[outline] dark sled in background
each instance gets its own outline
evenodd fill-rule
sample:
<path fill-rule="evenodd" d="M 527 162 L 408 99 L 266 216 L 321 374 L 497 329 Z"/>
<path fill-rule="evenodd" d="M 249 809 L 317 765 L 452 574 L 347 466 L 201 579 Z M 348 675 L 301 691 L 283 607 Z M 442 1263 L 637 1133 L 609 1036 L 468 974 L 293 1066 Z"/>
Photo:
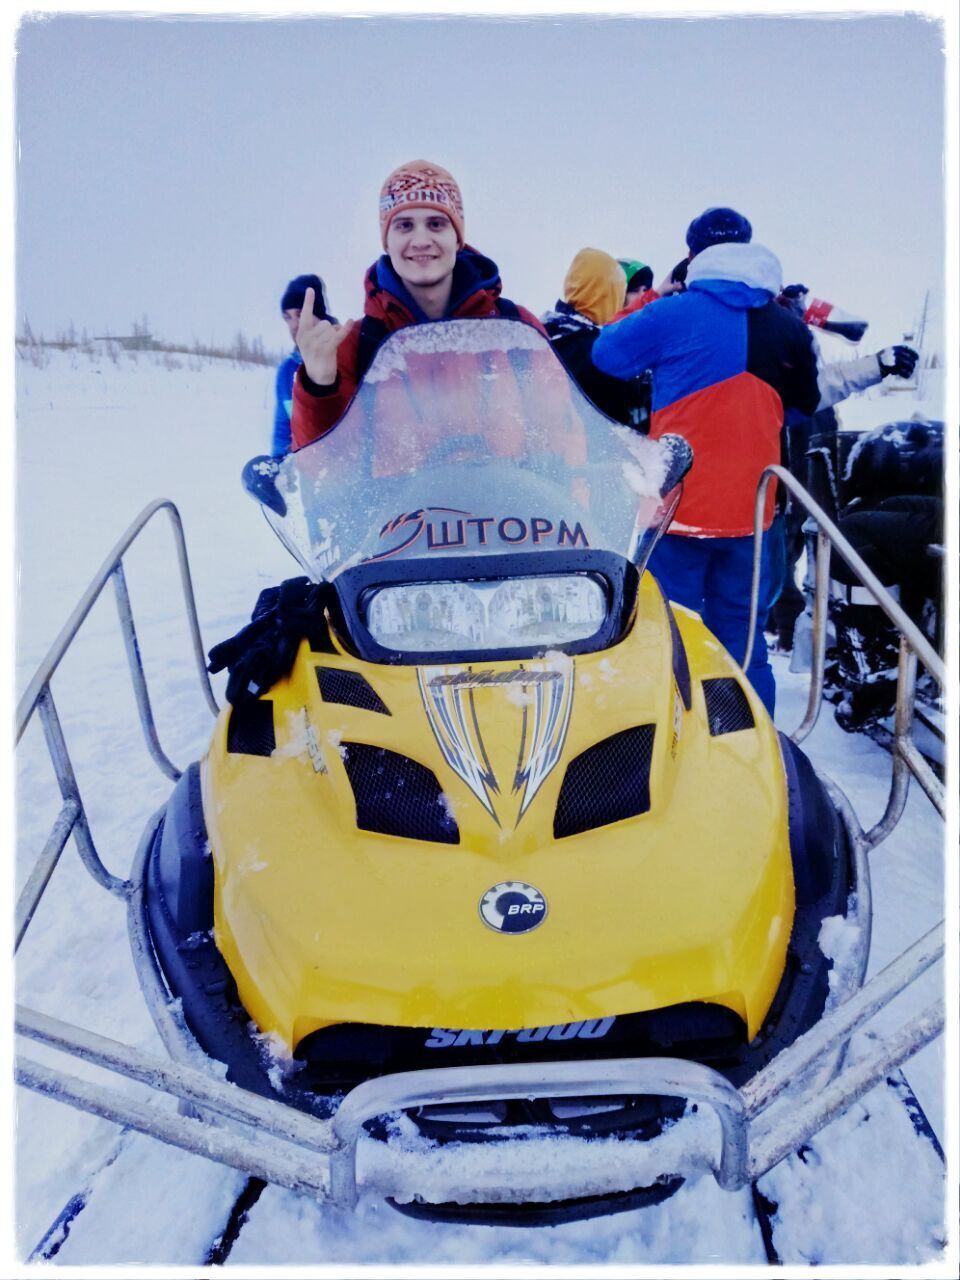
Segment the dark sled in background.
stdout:
<path fill-rule="evenodd" d="M 869 431 L 837 433 L 837 525 L 940 655 L 944 638 L 944 493 L 943 422 L 922 419 L 891 422 Z M 899 633 L 839 557 L 833 557 L 830 616 L 835 636 L 826 673 L 825 696 L 836 705 L 836 720 L 845 730 L 865 732 L 889 746 L 896 693 Z M 945 710 L 939 684 L 922 668 L 917 680 L 915 741 L 942 775 L 945 764 Z"/>

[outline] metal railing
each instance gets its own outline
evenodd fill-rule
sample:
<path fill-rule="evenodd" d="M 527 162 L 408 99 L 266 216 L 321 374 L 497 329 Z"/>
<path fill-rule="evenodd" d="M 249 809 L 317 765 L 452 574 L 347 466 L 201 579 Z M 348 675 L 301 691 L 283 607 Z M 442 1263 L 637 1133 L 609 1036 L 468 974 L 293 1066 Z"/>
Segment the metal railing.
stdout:
<path fill-rule="evenodd" d="M 119 897 L 127 898 L 131 882 L 112 875 L 102 862 L 93 839 L 51 690 L 51 681 L 68 649 L 108 582 L 114 583 L 120 625 L 143 734 L 151 757 L 164 774 L 175 781 L 181 772 L 164 753 L 159 741 L 149 695 L 122 559 L 148 522 L 161 510 L 166 510 L 172 526 L 192 646 L 205 698 L 214 716 L 219 710 L 207 673 L 181 519 L 174 503 L 161 498 L 143 509 L 109 553 L 50 648 L 20 700 L 16 711 L 15 740 L 18 744 L 35 711 L 39 714 L 63 803 L 43 849 L 18 899 L 15 915 L 15 950 L 19 947 L 68 840 L 73 833 L 82 862 L 97 883 Z"/>
<path fill-rule="evenodd" d="M 187 1151 L 349 1210 L 357 1203 L 357 1149 L 364 1124 L 371 1118 L 418 1106 L 527 1097 L 658 1095 L 682 1097 L 712 1109 L 719 1119 L 719 1145 L 703 1147 L 700 1142 L 682 1143 L 674 1127 L 667 1164 L 651 1172 L 657 1141 L 634 1143 L 638 1183 L 710 1171 L 720 1186 L 735 1191 L 763 1175 L 943 1031 L 944 1001 L 933 1004 L 824 1086 L 809 1083 L 797 1096 L 797 1082 L 943 956 L 943 927 L 937 927 L 738 1089 L 716 1071 L 696 1062 L 665 1058 L 596 1060 L 432 1069 L 388 1075 L 365 1082 L 348 1093 L 331 1119 L 320 1119 L 225 1082 L 182 1062 L 172 1064 L 145 1052 L 31 1010 L 17 1009 L 17 1033 L 225 1119 L 228 1127 L 165 1111 L 124 1094 L 20 1057 L 17 1063 L 17 1083 Z M 550 1170 L 538 1169 L 533 1185 L 518 1180 L 496 1188 L 496 1199 L 517 1202 L 542 1195 L 551 1184 Z M 395 1184 L 378 1186 L 378 1194 L 411 1194 L 417 1186 Z M 566 1186 L 558 1180 L 555 1193 L 562 1198 Z M 495 1150 L 486 1153 L 494 1163 L 503 1157 Z M 590 1140 L 569 1139 L 586 1150 Z"/>
<path fill-rule="evenodd" d="M 944 817 L 946 809 L 945 788 L 911 740 L 918 658 L 943 690 L 946 682 L 945 664 L 930 642 L 860 556 L 834 522 L 790 472 L 777 464 L 765 468 L 758 485 L 755 508 L 753 572 L 747 645 L 743 666 L 749 663 L 758 622 L 763 526 L 769 483 L 779 481 L 804 508 L 817 526 L 814 574 L 811 678 L 805 717 L 789 736 L 796 742 L 802 742 L 814 728 L 822 708 L 827 642 L 831 552 L 837 551 L 900 634 L 900 642 L 892 751 L 892 778 L 886 809 L 879 822 L 862 836 L 868 850 L 876 846 L 892 832 L 905 808 L 911 774 Z"/>

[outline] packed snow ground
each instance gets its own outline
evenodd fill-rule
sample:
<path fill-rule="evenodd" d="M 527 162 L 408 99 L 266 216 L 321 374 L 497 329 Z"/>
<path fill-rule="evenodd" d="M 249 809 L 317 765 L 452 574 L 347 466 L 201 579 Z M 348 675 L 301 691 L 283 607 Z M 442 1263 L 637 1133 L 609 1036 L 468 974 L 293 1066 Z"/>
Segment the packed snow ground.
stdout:
<path fill-rule="evenodd" d="M 100 357 L 55 352 L 43 369 L 18 360 L 17 550 L 19 566 L 17 688 L 22 690 L 107 552 L 146 502 L 161 496 L 174 500 L 183 516 L 205 647 L 238 630 L 262 587 L 299 572 L 238 483 L 243 462 L 267 448 L 272 414 L 272 373 L 215 362 L 168 366 L 147 354 Z M 343 1264 L 763 1264 L 766 1259 L 748 1193 L 723 1193 L 708 1175 L 656 1209 L 541 1230 L 440 1226 L 403 1218 L 370 1193 L 354 1217 L 343 1217 L 280 1188 L 269 1187 L 251 1212 L 229 1261 L 250 1266 Z M 74 1195 L 89 1192 L 85 1209 L 54 1232 L 57 1264 L 198 1265 L 222 1228 L 244 1177 L 22 1090 L 17 1097 L 16 1235 L 21 1256 L 29 1256 Z M 792 1157 L 764 1179 L 765 1194 L 789 1204 L 776 1241 L 785 1263 L 906 1264 L 937 1259 L 945 1222 L 929 1148 L 882 1086 L 816 1140 L 806 1162 Z M 109 588 L 95 608 L 54 682 L 55 697 L 98 848 L 108 867 L 125 876 L 147 817 L 163 803 L 170 790 L 143 745 Z M 70 843 L 18 956 L 17 997 L 23 1004 L 162 1053 L 133 972 L 122 905 L 91 882 Z M 129 555 L 127 574 L 162 745 L 181 768 L 204 752 L 211 726 L 184 625 L 170 532 L 161 514 Z M 875 908 L 871 971 L 881 968 L 943 915 L 943 830 L 931 806 L 914 786 L 901 826 L 871 857 Z M 869 739 L 840 733 L 827 707 L 806 748 L 818 767 L 841 783 L 866 828 L 880 817 L 887 794 L 889 757 Z M 17 884 L 18 894 L 60 806 L 38 723 L 33 721 L 18 751 Z M 906 1065 L 906 1074 L 937 1134 L 943 1135 L 943 1051 L 939 1040 Z M 790 730 L 801 718 L 806 684 L 778 661 L 779 723 Z M 943 986 L 940 966 L 871 1028 L 872 1035 L 931 1001 Z M 65 1065 L 31 1044 L 27 1056 Z M 874 1186 L 867 1174 L 885 1169 L 891 1175 Z M 70 1064 L 74 1074 L 98 1074 Z"/>

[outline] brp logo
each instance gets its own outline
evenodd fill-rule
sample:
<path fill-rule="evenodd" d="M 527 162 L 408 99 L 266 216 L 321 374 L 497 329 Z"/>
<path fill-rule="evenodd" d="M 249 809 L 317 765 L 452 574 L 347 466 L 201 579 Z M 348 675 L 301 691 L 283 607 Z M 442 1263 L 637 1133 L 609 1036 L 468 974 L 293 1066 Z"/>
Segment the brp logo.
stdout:
<path fill-rule="evenodd" d="M 479 911 L 483 922 L 494 931 L 501 933 L 523 933 L 531 931 L 540 925 L 547 915 L 547 904 L 542 894 L 534 886 L 521 882 L 502 882 L 489 889 L 480 900 Z"/>

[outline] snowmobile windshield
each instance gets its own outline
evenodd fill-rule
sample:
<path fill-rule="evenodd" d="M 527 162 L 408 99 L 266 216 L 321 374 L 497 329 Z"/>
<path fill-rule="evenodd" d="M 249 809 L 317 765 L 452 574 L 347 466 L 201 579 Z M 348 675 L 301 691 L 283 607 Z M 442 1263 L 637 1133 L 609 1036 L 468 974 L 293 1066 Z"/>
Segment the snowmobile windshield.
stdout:
<path fill-rule="evenodd" d="M 679 481 L 691 461 L 688 447 L 675 437 L 656 443 L 605 417 L 580 392 L 540 332 L 519 320 L 488 318 L 423 324 L 401 329 L 382 342 L 344 416 L 326 435 L 282 460 L 265 493 L 251 486 L 279 537 L 312 576 L 332 580 L 347 568 L 363 563 L 468 557 L 474 566 L 478 557 L 598 550 L 612 551 L 642 567 L 679 497 Z"/>

